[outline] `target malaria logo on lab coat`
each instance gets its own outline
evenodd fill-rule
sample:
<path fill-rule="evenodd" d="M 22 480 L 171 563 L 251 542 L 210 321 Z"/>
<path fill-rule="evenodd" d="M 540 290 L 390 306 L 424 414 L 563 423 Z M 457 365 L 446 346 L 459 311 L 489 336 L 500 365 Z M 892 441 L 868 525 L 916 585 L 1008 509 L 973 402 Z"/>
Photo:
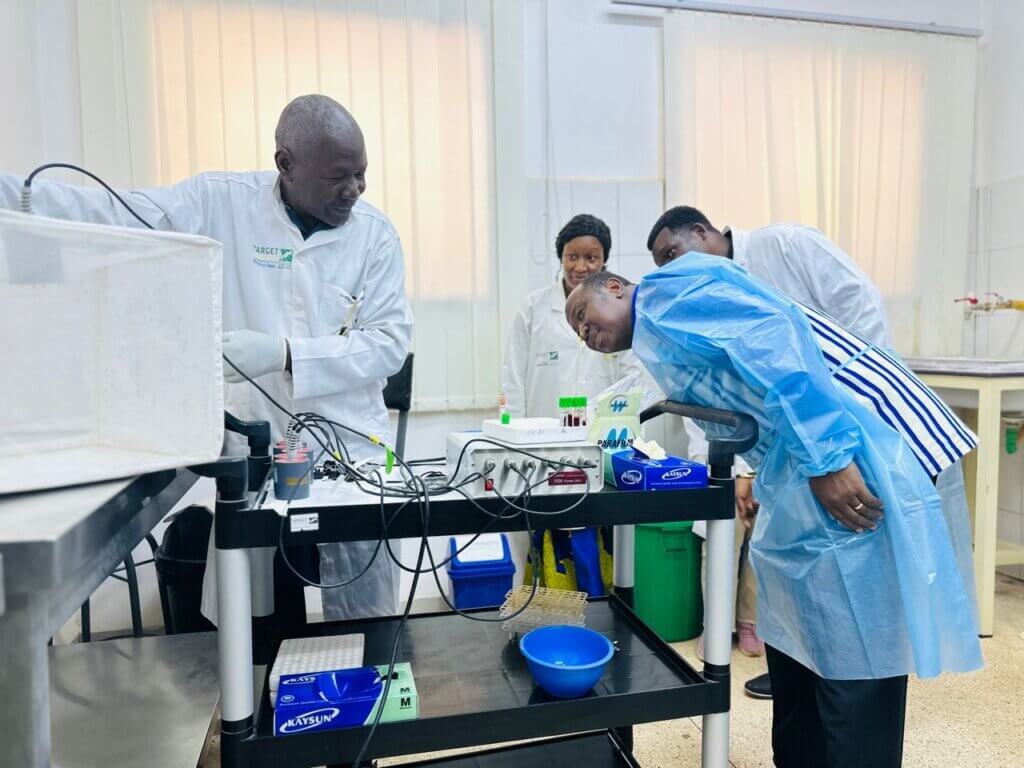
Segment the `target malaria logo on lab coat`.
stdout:
<path fill-rule="evenodd" d="M 290 269 L 294 258 L 294 249 L 282 248 L 253 244 L 254 256 L 254 263 L 262 267 L 272 269 Z"/>

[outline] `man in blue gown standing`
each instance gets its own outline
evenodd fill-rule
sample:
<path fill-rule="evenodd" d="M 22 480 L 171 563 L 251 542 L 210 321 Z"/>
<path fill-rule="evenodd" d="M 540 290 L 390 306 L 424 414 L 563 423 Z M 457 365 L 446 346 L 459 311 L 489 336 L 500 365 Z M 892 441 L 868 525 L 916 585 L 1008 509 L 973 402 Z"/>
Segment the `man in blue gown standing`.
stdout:
<path fill-rule="evenodd" d="M 962 514 L 963 489 L 949 478 L 959 477 L 959 459 L 976 446 L 976 437 L 890 351 L 880 349 L 821 314 L 773 291 L 731 262 L 711 256 L 691 254 L 647 276 L 638 286 L 607 271 L 590 277 L 566 299 L 566 317 L 590 348 L 607 353 L 632 348 L 670 399 L 748 413 L 760 423 L 759 442 L 744 458 L 759 471 L 754 492 L 762 505 L 751 541 L 751 558 L 759 585 L 758 632 L 767 644 L 774 699 L 773 744 L 776 765 L 783 768 L 811 766 L 893 768 L 901 764 L 908 673 L 926 677 L 981 668 L 966 516 Z"/>

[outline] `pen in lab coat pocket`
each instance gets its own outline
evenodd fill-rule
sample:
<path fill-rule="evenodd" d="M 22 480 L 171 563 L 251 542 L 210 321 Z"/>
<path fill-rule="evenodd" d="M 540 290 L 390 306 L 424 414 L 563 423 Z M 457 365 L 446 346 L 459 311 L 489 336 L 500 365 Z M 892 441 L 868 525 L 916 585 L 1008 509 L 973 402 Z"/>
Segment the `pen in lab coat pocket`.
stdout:
<path fill-rule="evenodd" d="M 363 300 L 363 295 L 359 295 L 352 303 L 344 321 L 337 334 L 342 336 L 353 326 L 359 309 Z"/>

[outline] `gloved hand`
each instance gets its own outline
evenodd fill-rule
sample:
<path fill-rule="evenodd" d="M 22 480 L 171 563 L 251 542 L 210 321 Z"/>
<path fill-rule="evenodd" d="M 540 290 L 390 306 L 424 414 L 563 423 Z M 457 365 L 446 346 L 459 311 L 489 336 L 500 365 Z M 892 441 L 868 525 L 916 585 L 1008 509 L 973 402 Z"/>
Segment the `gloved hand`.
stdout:
<path fill-rule="evenodd" d="M 224 333 L 222 339 L 224 357 L 230 359 L 232 363 L 251 378 L 255 379 L 268 373 L 281 371 L 285 368 L 287 356 L 287 344 L 284 338 L 250 330 L 239 330 Z M 224 379 L 231 384 L 241 382 L 246 379 L 225 360 L 224 365 Z"/>

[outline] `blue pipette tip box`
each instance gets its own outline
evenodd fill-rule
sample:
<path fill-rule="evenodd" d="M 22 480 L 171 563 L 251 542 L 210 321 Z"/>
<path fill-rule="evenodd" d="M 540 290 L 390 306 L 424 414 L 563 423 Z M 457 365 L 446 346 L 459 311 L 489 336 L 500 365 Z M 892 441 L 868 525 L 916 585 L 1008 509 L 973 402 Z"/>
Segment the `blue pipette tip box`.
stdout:
<path fill-rule="evenodd" d="M 611 453 L 605 457 L 609 459 L 615 486 L 621 490 L 633 491 L 676 490 L 690 488 L 706 487 L 708 483 L 707 467 L 703 464 L 672 456 L 660 460 L 650 459 L 631 448 Z"/>

